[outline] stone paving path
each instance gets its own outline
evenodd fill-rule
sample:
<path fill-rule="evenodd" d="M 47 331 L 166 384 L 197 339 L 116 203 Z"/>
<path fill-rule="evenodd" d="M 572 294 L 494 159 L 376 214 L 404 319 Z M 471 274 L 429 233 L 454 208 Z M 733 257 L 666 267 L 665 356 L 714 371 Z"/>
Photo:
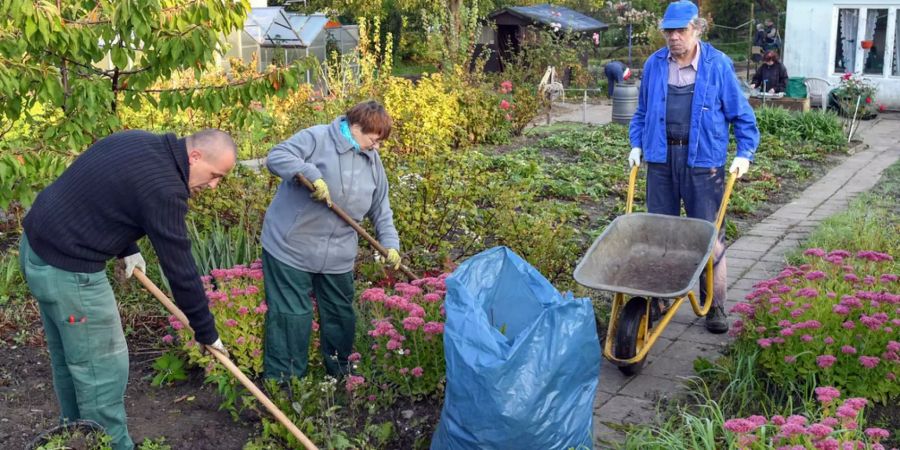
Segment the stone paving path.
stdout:
<path fill-rule="evenodd" d="M 880 119 L 866 123 L 860 133 L 866 145 L 807 189 L 798 197 L 755 226 L 727 249 L 729 297 L 725 307 L 727 312 L 751 291 L 753 284 L 777 274 L 784 265 L 784 255 L 801 244 L 823 219 L 846 209 L 851 199 L 874 186 L 883 170 L 900 158 L 900 120 Z M 657 415 L 657 403 L 683 391 L 682 380 L 693 375 L 693 361 L 699 356 L 714 360 L 732 339 L 727 334 L 713 335 L 705 331 L 703 319 L 695 316 L 689 305 L 682 305 L 651 351 L 642 372 L 638 376 L 626 377 L 613 365 L 604 359 L 601 366 L 598 392 L 594 408 L 594 439 L 596 448 L 611 448 L 610 442 L 621 442 L 625 435 L 610 428 L 609 424 L 650 423 Z"/>

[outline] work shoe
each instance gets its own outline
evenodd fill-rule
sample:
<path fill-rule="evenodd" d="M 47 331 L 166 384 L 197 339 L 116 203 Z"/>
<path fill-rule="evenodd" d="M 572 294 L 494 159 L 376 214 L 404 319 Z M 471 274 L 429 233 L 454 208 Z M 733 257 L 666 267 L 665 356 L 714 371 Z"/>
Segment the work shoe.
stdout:
<path fill-rule="evenodd" d="M 651 323 L 657 322 L 665 313 L 668 309 L 670 305 L 670 299 L 658 298 L 650 298 L 650 319 Z"/>
<path fill-rule="evenodd" d="M 727 332 L 729 328 L 727 317 L 723 306 L 719 305 L 713 305 L 706 317 L 705 326 L 708 331 L 715 334 L 719 334 Z"/>

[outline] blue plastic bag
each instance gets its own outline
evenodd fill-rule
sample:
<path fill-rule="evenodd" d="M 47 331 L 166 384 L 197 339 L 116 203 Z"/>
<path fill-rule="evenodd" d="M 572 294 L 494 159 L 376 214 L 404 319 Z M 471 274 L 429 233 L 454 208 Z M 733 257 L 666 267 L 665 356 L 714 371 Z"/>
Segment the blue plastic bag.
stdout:
<path fill-rule="evenodd" d="M 592 448 L 592 430 L 593 408 L 600 367 L 600 351 L 593 308 L 589 299 L 575 299 L 570 292 L 563 296 L 534 268 L 506 247 L 495 247 L 468 259 L 446 280 L 447 294 L 445 299 L 446 319 L 444 339 L 447 379 L 444 403 L 439 423 L 433 437 L 430 449 L 547 449 Z"/>

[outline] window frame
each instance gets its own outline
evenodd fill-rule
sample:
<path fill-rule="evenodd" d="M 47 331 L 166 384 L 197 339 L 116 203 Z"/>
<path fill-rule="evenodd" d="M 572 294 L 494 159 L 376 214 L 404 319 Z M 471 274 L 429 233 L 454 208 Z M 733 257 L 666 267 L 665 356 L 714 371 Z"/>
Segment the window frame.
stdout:
<path fill-rule="evenodd" d="M 893 5 L 878 5 L 874 4 L 860 5 L 834 4 L 832 11 L 832 22 L 829 45 L 829 54 L 827 60 L 827 68 L 826 72 L 833 76 L 839 77 L 843 75 L 835 70 L 835 64 L 838 42 L 838 30 L 840 23 L 840 9 L 854 9 L 858 10 L 857 34 L 854 47 L 855 52 L 853 73 L 863 75 L 868 78 L 900 78 L 900 72 L 896 75 L 892 73 L 894 62 L 894 46 L 896 33 L 900 32 L 897 26 L 897 18 L 900 14 L 900 7 Z M 863 74 L 865 62 L 864 53 L 858 43 L 865 39 L 865 28 L 868 11 L 874 9 L 881 10 L 888 9 L 887 26 L 885 32 L 884 66 L 881 74 L 875 73 Z M 900 66 L 900 60 L 896 63 Z"/>

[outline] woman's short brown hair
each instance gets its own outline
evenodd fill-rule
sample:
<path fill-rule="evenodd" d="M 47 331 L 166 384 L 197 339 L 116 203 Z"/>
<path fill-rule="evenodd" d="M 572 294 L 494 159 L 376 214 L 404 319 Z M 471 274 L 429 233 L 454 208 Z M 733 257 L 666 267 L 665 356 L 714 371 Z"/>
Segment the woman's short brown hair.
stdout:
<path fill-rule="evenodd" d="M 764 55 L 764 61 L 771 61 L 777 63 L 779 62 L 779 58 L 778 53 L 772 50 L 768 50 Z"/>
<path fill-rule="evenodd" d="M 379 135 L 379 140 L 384 140 L 388 138 L 390 134 L 392 126 L 392 120 L 383 106 L 374 100 L 362 102 L 352 107 L 346 113 L 347 120 L 350 125 L 359 124 L 363 133 L 375 133 Z"/>

